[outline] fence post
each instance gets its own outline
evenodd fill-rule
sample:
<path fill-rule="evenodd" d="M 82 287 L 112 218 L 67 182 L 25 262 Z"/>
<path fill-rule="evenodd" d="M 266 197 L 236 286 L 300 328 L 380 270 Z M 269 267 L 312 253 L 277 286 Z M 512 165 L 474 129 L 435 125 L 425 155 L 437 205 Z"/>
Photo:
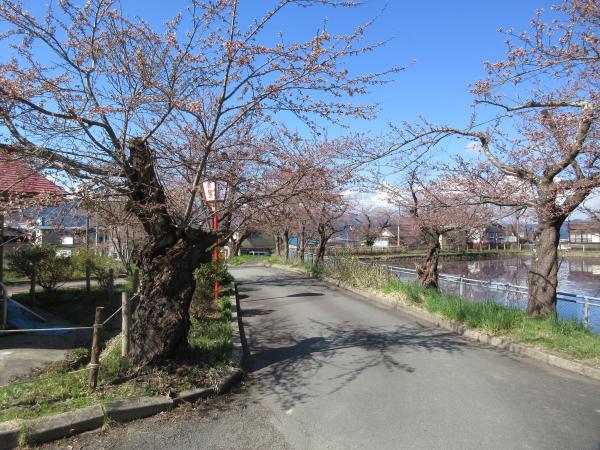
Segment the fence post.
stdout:
<path fill-rule="evenodd" d="M 130 339 L 130 312 L 129 297 L 127 292 L 122 292 L 122 356 L 124 357 L 128 356 L 129 351 Z"/>
<path fill-rule="evenodd" d="M 509 306 L 510 301 L 509 300 L 509 292 L 510 286 L 507 282 L 505 285 L 505 305 L 508 306 Z"/>
<path fill-rule="evenodd" d="M 589 297 L 584 297 L 583 321 L 585 329 L 589 330 L 590 326 L 590 320 L 589 313 L 590 305 L 590 301 Z"/>
<path fill-rule="evenodd" d="M 33 264 L 31 277 L 30 284 L 30 299 L 32 302 L 35 298 L 35 292 L 37 281 L 37 269 L 35 264 Z"/>
<path fill-rule="evenodd" d="M 459 279 L 459 297 L 463 298 L 464 296 L 464 280 L 462 276 Z"/>
<path fill-rule="evenodd" d="M 2 327 L 3 329 L 7 329 L 8 325 L 8 291 L 6 286 L 1 284 L 0 288 L 1 287 L 3 291 L 3 308 Z"/>
<path fill-rule="evenodd" d="M 108 277 L 108 292 L 109 300 L 111 303 L 114 299 L 114 269 L 110 267 Z"/>
<path fill-rule="evenodd" d="M 134 294 L 138 292 L 137 291 L 139 287 L 139 269 L 136 268 L 133 273 L 133 278 L 132 282 L 133 286 L 133 292 Z"/>
<path fill-rule="evenodd" d="M 90 363 L 88 366 L 88 388 L 93 391 L 97 385 L 98 373 L 99 365 L 100 343 L 102 324 L 102 315 L 103 307 L 96 307 L 93 331 Z"/>

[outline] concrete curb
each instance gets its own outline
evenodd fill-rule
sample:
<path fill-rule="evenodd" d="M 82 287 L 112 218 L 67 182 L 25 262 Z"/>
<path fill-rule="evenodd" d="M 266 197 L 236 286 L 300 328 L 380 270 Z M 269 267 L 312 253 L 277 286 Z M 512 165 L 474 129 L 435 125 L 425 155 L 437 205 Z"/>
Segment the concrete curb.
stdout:
<path fill-rule="evenodd" d="M 575 361 L 554 353 L 504 338 L 492 335 L 482 331 L 468 328 L 465 324 L 447 319 L 412 305 L 400 302 L 398 298 L 384 295 L 374 290 L 368 290 L 354 287 L 335 279 L 324 277 L 320 280 L 359 295 L 367 300 L 399 310 L 417 319 L 426 321 L 440 328 L 448 330 L 472 340 L 513 353 L 531 358 L 548 365 L 600 381 L 600 368 Z M 272 267 L 310 276 L 309 272 L 303 270 L 276 264 Z"/>
<path fill-rule="evenodd" d="M 245 376 L 244 368 L 249 355 L 242 321 L 238 295 L 234 295 L 236 302 L 232 306 L 233 347 L 231 361 L 233 368 L 221 381 L 217 387 L 206 388 L 184 391 L 174 398 L 161 396 L 155 397 L 144 397 L 118 400 L 102 405 L 96 405 L 67 412 L 60 414 L 32 420 L 0 422 L 0 450 L 6 450 L 15 448 L 22 444 L 39 444 L 71 436 L 82 432 L 96 429 L 102 427 L 106 419 L 110 419 L 120 422 L 124 422 L 151 416 L 171 409 L 185 402 L 192 403 L 200 399 L 226 393 Z"/>
<path fill-rule="evenodd" d="M 26 423 L 26 438 L 28 443 L 36 444 L 46 442 L 98 428 L 103 425 L 105 417 L 105 412 L 101 404 L 79 409 L 56 415 L 30 421 Z"/>
<path fill-rule="evenodd" d="M 19 440 L 22 427 L 22 422 L 17 420 L 8 421 L 0 423 L 0 450 L 6 450 L 14 448 L 19 446 Z"/>

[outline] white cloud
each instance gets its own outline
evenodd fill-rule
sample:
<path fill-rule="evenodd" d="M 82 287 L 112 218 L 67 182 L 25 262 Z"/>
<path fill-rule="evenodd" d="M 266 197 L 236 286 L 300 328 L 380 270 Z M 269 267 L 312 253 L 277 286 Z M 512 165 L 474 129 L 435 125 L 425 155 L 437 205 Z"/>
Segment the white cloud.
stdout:
<path fill-rule="evenodd" d="M 481 150 L 481 143 L 476 141 L 470 141 L 464 146 L 464 150 L 467 152 L 472 153 L 479 153 Z"/>

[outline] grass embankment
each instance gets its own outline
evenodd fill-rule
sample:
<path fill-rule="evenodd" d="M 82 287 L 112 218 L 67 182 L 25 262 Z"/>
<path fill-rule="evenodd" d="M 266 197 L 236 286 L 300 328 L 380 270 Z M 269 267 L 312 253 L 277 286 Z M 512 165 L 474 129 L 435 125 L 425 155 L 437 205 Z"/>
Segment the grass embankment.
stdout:
<path fill-rule="evenodd" d="M 232 348 L 231 303 L 229 296 L 223 296 L 220 301 L 206 306 L 199 315 L 191 320 L 191 327 L 188 339 L 190 350 L 189 359 L 183 364 L 172 363 L 158 368 L 147 374 L 130 379 L 128 361 L 121 356 L 120 337 L 116 337 L 107 346 L 101 357 L 99 373 L 99 386 L 95 392 L 90 393 L 87 388 L 87 370 L 71 374 L 68 372 L 84 368 L 89 360 L 89 353 L 87 349 L 76 349 L 67 360 L 39 372 L 24 384 L 17 384 L 0 388 L 0 421 L 22 418 L 31 418 L 68 411 L 73 409 L 127 397 L 136 397 L 144 395 L 173 395 L 184 390 L 196 387 L 208 387 L 216 385 L 222 374 L 227 370 Z"/>
<path fill-rule="evenodd" d="M 295 268 L 303 269 L 312 275 L 318 277 L 322 275 L 322 269 L 316 265 L 311 263 L 306 262 L 302 262 L 296 259 L 292 259 L 286 260 L 275 255 L 272 255 L 267 258 L 264 261 L 266 265 L 275 265 L 273 264 L 283 265 Z"/>
<path fill-rule="evenodd" d="M 472 328 L 479 329 L 495 335 L 508 338 L 512 340 L 545 348 L 600 367 L 600 337 L 585 330 L 582 324 L 575 321 L 563 320 L 551 317 L 541 318 L 530 318 L 522 310 L 498 304 L 492 301 L 474 302 L 465 301 L 454 295 L 440 293 L 434 290 L 426 290 L 413 283 L 400 282 L 392 278 L 386 270 L 378 267 L 359 264 L 357 258 L 336 258 L 335 262 L 327 267 L 325 275 L 356 287 L 373 289 L 395 297 L 398 301 L 414 305 L 449 319 L 461 322 Z"/>
<path fill-rule="evenodd" d="M 252 262 L 263 261 L 268 258 L 263 255 L 240 255 L 238 256 L 234 256 L 230 257 L 227 261 L 227 266 L 237 266 L 245 263 Z"/>

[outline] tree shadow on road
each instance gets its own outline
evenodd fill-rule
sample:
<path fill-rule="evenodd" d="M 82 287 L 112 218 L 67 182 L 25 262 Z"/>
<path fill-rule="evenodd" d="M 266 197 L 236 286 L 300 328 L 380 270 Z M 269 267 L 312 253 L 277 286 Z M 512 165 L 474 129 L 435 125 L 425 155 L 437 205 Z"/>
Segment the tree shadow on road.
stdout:
<path fill-rule="evenodd" d="M 252 329 L 250 346 L 252 350 L 250 369 L 252 373 L 253 385 L 260 395 L 269 395 L 286 410 L 312 397 L 332 394 L 343 389 L 366 372 L 379 366 L 392 373 L 412 374 L 417 370 L 402 361 L 402 354 L 418 351 L 429 351 L 460 352 L 468 343 L 457 339 L 452 334 L 416 325 L 399 325 L 391 327 L 361 327 L 349 322 L 333 323 L 311 320 L 316 335 L 306 335 L 306 328 L 298 329 L 285 318 L 262 318 L 260 329 Z"/>

